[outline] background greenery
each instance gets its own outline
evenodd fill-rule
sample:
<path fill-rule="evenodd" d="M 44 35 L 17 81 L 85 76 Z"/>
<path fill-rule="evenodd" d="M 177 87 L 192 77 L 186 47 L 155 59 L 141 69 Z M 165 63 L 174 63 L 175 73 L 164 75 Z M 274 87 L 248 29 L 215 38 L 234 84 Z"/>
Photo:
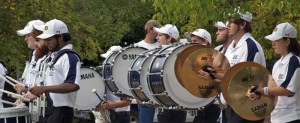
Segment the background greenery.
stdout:
<path fill-rule="evenodd" d="M 268 60 L 268 68 L 271 68 L 275 59 L 278 57 L 274 55 L 270 42 L 265 40 L 264 36 L 270 34 L 277 24 L 283 22 L 289 22 L 298 30 L 300 26 L 299 14 L 300 4 L 300 0 L 0 0 L 0 57 L 7 65 L 12 75 L 18 78 L 21 74 L 30 51 L 27 47 L 23 37 L 17 36 L 16 30 L 23 29 L 27 22 L 34 19 L 40 19 L 46 22 L 55 18 L 64 21 L 68 26 L 73 38 L 72 42 L 76 50 L 84 60 L 85 65 L 95 66 L 101 62 L 98 55 L 106 51 L 111 45 L 120 45 L 125 46 L 139 41 L 144 38 L 144 26 L 147 20 L 152 18 L 159 20 L 162 24 L 171 23 L 176 25 L 180 31 L 182 39 L 184 32 L 202 28 L 206 29 L 211 33 L 214 41 L 216 29 L 213 25 L 215 21 L 222 21 L 224 22 L 234 15 L 238 11 L 243 12 L 248 11 L 253 14 L 253 37 L 263 46 L 266 57 Z M 215 46 L 218 44 L 212 44 Z"/>

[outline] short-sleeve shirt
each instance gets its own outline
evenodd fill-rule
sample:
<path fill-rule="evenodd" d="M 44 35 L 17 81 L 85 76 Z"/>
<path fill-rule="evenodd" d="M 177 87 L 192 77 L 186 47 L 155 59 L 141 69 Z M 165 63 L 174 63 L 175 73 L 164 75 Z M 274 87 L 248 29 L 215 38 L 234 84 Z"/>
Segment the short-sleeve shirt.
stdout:
<path fill-rule="evenodd" d="M 235 41 L 232 41 L 232 42 L 229 46 L 225 54 L 225 55 L 228 60 L 230 64 L 230 66 L 232 66 L 238 63 L 242 62 L 251 61 L 260 64 L 265 67 L 266 65 L 265 57 L 261 46 L 251 35 L 251 33 L 245 33 L 238 42 L 234 48 L 234 45 Z"/>
<path fill-rule="evenodd" d="M 292 96 L 278 96 L 278 100 L 274 110 L 272 111 L 271 116 L 271 122 L 274 123 L 280 123 L 287 122 L 295 120 L 300 119 L 300 58 L 297 56 L 291 53 L 290 53 L 284 57 L 282 57 L 274 64 L 272 72 L 272 75 L 276 82 L 277 86 L 280 86 L 294 93 L 294 95 Z"/>
<path fill-rule="evenodd" d="M 149 50 L 154 49 L 158 47 L 158 42 L 156 42 L 152 44 L 147 43 L 143 40 L 139 42 L 134 44 L 134 46 L 136 46 L 145 48 Z"/>
<path fill-rule="evenodd" d="M 48 67 L 46 70 L 45 75 L 45 84 L 46 86 L 59 85 L 65 83 L 69 83 L 78 84 L 80 80 L 80 69 L 81 63 L 80 65 L 80 60 L 77 55 L 70 53 L 66 53 L 61 56 L 53 66 L 53 68 Z M 70 107 L 74 107 L 77 95 L 77 91 L 73 92 L 67 93 L 64 94 L 56 93 L 50 93 L 50 96 L 53 102 L 53 106 L 56 107 L 66 106 Z M 69 44 L 64 47 L 60 50 L 67 49 L 72 49 L 72 46 L 73 45 Z M 58 52 L 53 52 L 50 56 L 52 60 Z"/>

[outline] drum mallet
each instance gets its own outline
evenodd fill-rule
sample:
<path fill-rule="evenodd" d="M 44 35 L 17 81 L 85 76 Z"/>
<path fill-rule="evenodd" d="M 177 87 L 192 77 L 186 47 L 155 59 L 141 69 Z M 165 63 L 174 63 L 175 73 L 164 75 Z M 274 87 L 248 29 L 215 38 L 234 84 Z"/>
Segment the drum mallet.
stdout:
<path fill-rule="evenodd" d="M 11 105 L 16 106 L 17 104 L 4 100 L 0 99 L 0 102 Z"/>
<path fill-rule="evenodd" d="M 100 103 L 104 102 L 103 101 L 99 95 L 98 94 L 96 89 L 92 89 L 92 92 L 96 94 L 96 96 L 100 99 Z"/>
<path fill-rule="evenodd" d="M 5 77 L 1 75 L 0 74 L 0 78 L 1 78 L 14 87 L 16 85 L 7 79 L 5 78 L 7 77 Z"/>
<path fill-rule="evenodd" d="M 5 77 L 12 81 L 16 83 L 17 84 L 19 84 L 27 89 L 28 89 L 28 85 L 27 87 L 25 84 L 18 81 L 12 78 L 12 77 L 7 76 Z"/>
<path fill-rule="evenodd" d="M 23 100 L 24 101 L 31 102 L 33 101 L 27 98 L 24 98 L 24 96 L 10 92 L 2 89 L 0 89 L 0 91 L 5 93 L 10 94 L 14 96 L 15 96 L 15 98 Z"/>

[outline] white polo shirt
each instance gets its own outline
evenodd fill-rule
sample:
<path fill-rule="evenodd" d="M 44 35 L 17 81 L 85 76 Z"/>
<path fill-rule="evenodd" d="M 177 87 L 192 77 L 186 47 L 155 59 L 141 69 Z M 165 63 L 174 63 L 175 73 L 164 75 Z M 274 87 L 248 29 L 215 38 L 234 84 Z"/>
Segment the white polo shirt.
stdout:
<path fill-rule="evenodd" d="M 241 38 L 239 42 L 237 43 L 235 47 L 233 47 L 235 41 L 232 41 L 232 42 L 229 46 L 225 54 L 225 55 L 228 60 L 230 64 L 230 66 L 232 66 L 238 63 L 247 61 L 251 61 L 255 62 L 264 66 L 266 66 L 265 56 L 264 55 L 263 50 L 261 46 L 251 35 L 251 33 L 245 33 Z"/>
<path fill-rule="evenodd" d="M 224 46 L 222 45 L 220 45 L 214 48 L 214 49 L 218 51 L 219 51 L 224 54 L 225 50 Z"/>
<path fill-rule="evenodd" d="M 35 73 L 34 66 L 38 66 L 36 63 L 35 58 L 35 54 L 36 50 L 34 50 L 31 57 L 31 61 L 27 61 L 29 62 L 28 66 L 25 67 L 24 70 L 23 74 L 25 75 L 23 79 L 22 77 L 23 80 L 24 78 L 23 83 L 28 86 L 33 82 L 35 77 Z"/>
<path fill-rule="evenodd" d="M 0 65 L 0 74 L 3 76 L 7 75 L 6 74 L 7 69 L 1 64 Z M 5 81 L 2 79 L 0 79 L 0 89 L 4 89 Z M 0 92 L 0 99 L 2 99 L 3 92 Z M 0 109 L 3 108 L 3 105 L 1 101 L 0 104 Z"/>
<path fill-rule="evenodd" d="M 278 96 L 278 101 L 274 109 L 271 114 L 271 122 L 274 123 L 280 123 L 289 122 L 295 120 L 300 119 L 300 57 L 296 56 L 291 53 L 290 53 L 283 58 L 281 58 L 273 65 L 272 75 L 276 82 L 277 86 L 280 86 L 290 91 L 296 93 L 292 96 Z"/>
<path fill-rule="evenodd" d="M 156 42 L 152 44 L 147 43 L 143 40 L 139 42 L 134 44 L 134 46 L 136 46 L 145 48 L 149 50 L 154 49 L 158 47 L 158 42 Z"/>
<path fill-rule="evenodd" d="M 71 83 L 78 84 L 80 80 L 80 66 L 81 66 L 79 58 L 74 54 L 70 53 L 65 53 L 60 57 L 54 65 L 53 68 L 48 67 L 46 70 L 45 75 L 45 84 L 46 86 L 59 85 L 65 83 Z M 77 95 L 77 91 L 74 92 L 62 94 L 56 93 L 50 93 L 50 96 L 53 102 L 53 106 L 56 107 L 66 106 L 70 107 L 74 107 Z M 73 45 L 69 44 L 64 47 L 60 50 L 65 49 L 72 49 L 72 46 Z M 50 56 L 53 61 L 54 56 L 59 52 L 53 52 Z"/>

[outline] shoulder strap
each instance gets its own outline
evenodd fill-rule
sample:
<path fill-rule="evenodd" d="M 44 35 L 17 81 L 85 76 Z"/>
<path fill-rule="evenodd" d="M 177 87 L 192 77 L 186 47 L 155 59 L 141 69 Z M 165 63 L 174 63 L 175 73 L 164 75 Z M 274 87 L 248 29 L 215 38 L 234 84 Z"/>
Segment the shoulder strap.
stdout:
<path fill-rule="evenodd" d="M 77 55 L 77 56 L 79 59 L 80 62 L 81 60 L 81 59 L 79 55 L 74 51 L 71 49 L 64 49 L 60 51 L 59 51 L 51 61 L 53 63 L 48 67 L 52 68 L 55 63 L 57 62 L 60 57 L 66 53 L 71 53 Z"/>

